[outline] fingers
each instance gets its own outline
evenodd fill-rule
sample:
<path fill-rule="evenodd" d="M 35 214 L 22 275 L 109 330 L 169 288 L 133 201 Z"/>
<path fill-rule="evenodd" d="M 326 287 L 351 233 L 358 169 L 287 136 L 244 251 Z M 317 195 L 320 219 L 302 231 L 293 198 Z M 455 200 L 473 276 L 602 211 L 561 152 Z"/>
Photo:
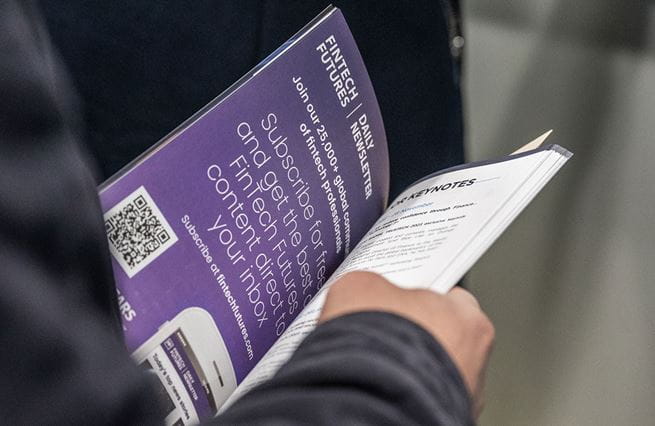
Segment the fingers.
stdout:
<path fill-rule="evenodd" d="M 459 306 L 468 308 L 469 312 L 473 314 L 473 318 L 478 328 L 478 332 L 486 337 L 490 346 L 495 336 L 495 330 L 490 320 L 482 310 L 479 303 L 472 293 L 460 287 L 456 287 L 446 294 L 446 297 Z"/>
<path fill-rule="evenodd" d="M 468 291 L 460 287 L 455 287 L 445 295 L 450 298 L 457 303 L 458 303 L 480 309 L 479 303 L 475 297 Z"/>
<path fill-rule="evenodd" d="M 476 298 L 467 290 L 457 287 L 444 295 L 428 290 L 408 290 L 397 287 L 379 275 L 368 272 L 353 272 L 344 276 L 329 289 L 319 322 L 351 313 L 365 311 L 382 311 L 399 315 L 421 326 L 439 341 L 455 363 L 472 397 L 474 413 L 477 417 L 482 407 L 484 377 L 494 338 L 494 326 L 482 310 Z"/>

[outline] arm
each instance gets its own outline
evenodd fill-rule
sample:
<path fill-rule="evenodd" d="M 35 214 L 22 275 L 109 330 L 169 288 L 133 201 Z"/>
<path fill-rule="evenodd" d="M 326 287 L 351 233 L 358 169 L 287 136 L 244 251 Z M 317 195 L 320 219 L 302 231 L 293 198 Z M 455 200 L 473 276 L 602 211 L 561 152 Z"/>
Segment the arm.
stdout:
<path fill-rule="evenodd" d="M 483 376 L 493 337 L 493 328 L 473 297 L 465 290 L 457 289 L 445 296 L 422 290 L 401 290 L 377 275 L 367 273 L 349 274 L 331 288 L 322 315 L 322 323 L 302 344 L 292 358 L 271 381 L 252 391 L 224 413 L 219 421 L 229 423 L 302 423 L 435 424 L 448 425 L 471 424 L 479 411 Z"/>
<path fill-rule="evenodd" d="M 105 238 L 94 182 L 71 130 L 72 104 L 69 92 L 32 1 L 0 1 L 0 182 L 0 343 L 2 358 L 0 365 L 0 418 L 6 424 L 144 424 L 162 419 L 150 399 L 150 388 L 143 376 L 130 360 L 120 341 L 114 289 L 111 278 Z"/>

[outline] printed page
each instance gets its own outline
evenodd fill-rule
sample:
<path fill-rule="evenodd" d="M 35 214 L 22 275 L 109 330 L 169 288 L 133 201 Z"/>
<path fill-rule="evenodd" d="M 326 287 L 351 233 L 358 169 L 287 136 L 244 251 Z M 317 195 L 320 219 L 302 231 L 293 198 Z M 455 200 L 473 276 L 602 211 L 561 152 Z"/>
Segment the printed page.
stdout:
<path fill-rule="evenodd" d="M 288 360 L 304 337 L 314 329 L 330 284 L 349 271 L 366 270 L 378 273 L 397 285 L 407 288 L 424 288 L 444 293 L 454 286 L 462 276 L 566 161 L 570 156 L 569 152 L 555 145 L 543 149 L 505 158 L 499 161 L 470 164 L 437 174 L 413 185 L 396 199 L 347 258 L 311 303 L 293 323 L 227 402 L 227 406 L 254 387 L 267 380 Z"/>
<path fill-rule="evenodd" d="M 303 309 L 383 211 L 387 203 L 389 174 L 386 140 L 377 102 L 360 54 L 339 10 L 333 9 L 292 39 L 240 82 L 118 176 L 103 185 L 100 195 L 106 224 L 126 342 L 136 361 L 159 377 L 170 404 L 169 423 L 189 423 L 216 413 L 217 409 Z"/>

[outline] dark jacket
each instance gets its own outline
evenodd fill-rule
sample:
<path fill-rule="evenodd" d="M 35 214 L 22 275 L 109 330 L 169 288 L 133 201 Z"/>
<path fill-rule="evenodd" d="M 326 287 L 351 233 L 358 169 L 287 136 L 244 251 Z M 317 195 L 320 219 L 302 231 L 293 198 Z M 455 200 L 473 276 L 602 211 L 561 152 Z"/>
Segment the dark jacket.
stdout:
<path fill-rule="evenodd" d="M 230 1 L 196 0 L 161 2 L 150 0 L 68 0 L 64 2 L 43 2 L 44 13 L 55 44 L 67 65 L 82 100 L 82 113 L 87 126 L 84 140 L 100 166 L 104 180 L 157 141 L 216 96 L 301 28 L 329 4 L 330 0 L 246 0 Z M 378 98 L 389 142 L 392 197 L 420 178 L 437 170 L 463 162 L 461 102 L 456 65 L 451 56 L 450 39 L 454 36 L 456 24 L 446 25 L 457 2 L 442 0 L 416 0 L 411 2 L 370 0 L 337 1 L 333 4 L 341 8 L 363 56 Z"/>
<path fill-rule="evenodd" d="M 0 418 L 4 424 L 161 424 L 162 415 L 147 378 L 131 361 L 120 341 L 113 283 L 93 175 L 85 151 L 78 146 L 75 100 L 32 1 L 0 0 L 0 197 L 0 345 L 2 352 L 0 367 Z M 302 345 L 290 362 L 268 383 L 242 399 L 214 422 L 237 423 L 324 423 L 471 424 L 468 396 L 456 369 L 439 344 L 427 332 L 409 321 L 384 313 L 362 313 L 337 319 L 319 327 Z M 127 93 L 122 101 L 129 106 Z"/>

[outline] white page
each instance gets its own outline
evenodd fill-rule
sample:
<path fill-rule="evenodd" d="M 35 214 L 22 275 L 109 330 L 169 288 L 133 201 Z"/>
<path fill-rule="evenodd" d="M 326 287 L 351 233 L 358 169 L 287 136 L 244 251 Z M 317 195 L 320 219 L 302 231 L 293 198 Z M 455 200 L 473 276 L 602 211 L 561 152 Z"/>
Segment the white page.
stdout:
<path fill-rule="evenodd" d="M 451 283 L 459 280 L 505 230 L 518 215 L 541 190 L 570 157 L 550 150 L 549 155 L 539 168 L 511 198 L 511 202 L 505 204 L 474 237 L 470 244 L 466 246 L 461 255 L 456 256 L 455 260 L 435 280 L 430 287 L 436 291 L 444 292 L 452 287 Z"/>
<path fill-rule="evenodd" d="M 367 270 L 379 273 L 395 284 L 405 288 L 429 288 L 442 293 L 452 288 L 466 271 L 461 265 L 471 265 L 493 241 L 547 181 L 571 155 L 565 149 L 554 147 L 505 158 L 499 161 L 466 165 L 426 179 L 412 186 L 397 198 L 356 247 L 330 279 L 245 379 L 224 405 L 223 409 L 258 384 L 269 379 L 289 358 L 300 343 L 316 326 L 329 286 L 342 275 L 353 270 Z M 438 279 L 443 276 L 450 281 Z"/>

